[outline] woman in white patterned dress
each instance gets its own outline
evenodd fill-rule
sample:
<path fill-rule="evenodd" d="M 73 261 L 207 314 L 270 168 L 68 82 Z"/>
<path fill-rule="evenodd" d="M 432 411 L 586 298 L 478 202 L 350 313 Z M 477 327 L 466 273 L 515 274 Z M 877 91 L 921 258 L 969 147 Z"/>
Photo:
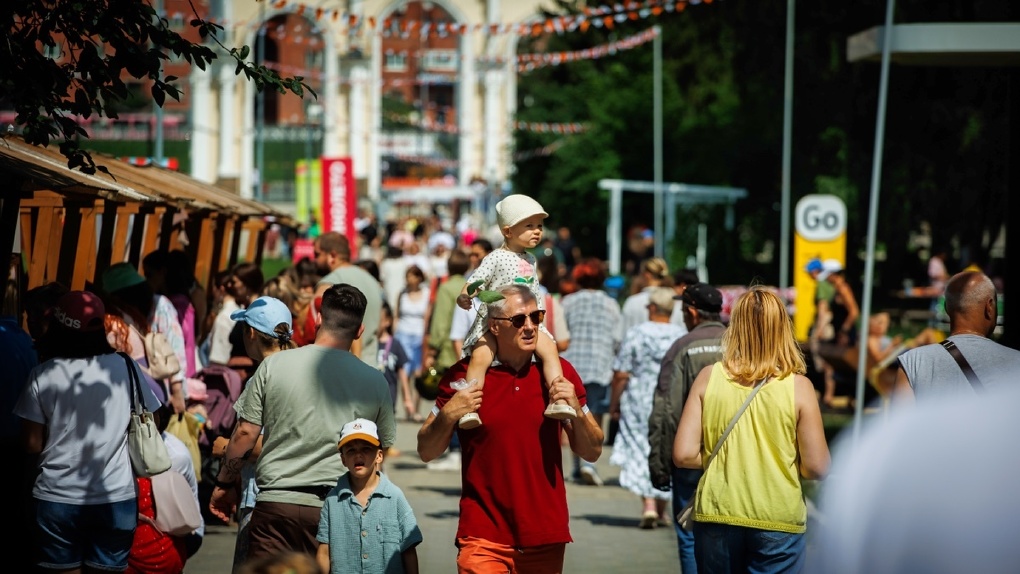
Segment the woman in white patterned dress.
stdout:
<path fill-rule="evenodd" d="M 649 320 L 631 328 L 626 333 L 613 365 L 614 375 L 610 408 L 611 416 L 619 421 L 619 430 L 614 443 L 610 463 L 621 467 L 619 484 L 641 497 L 643 510 L 640 522 L 640 528 L 653 528 L 659 523 L 669 523 L 665 511 L 667 501 L 671 500 L 671 492 L 656 489 L 651 483 L 648 466 L 649 443 L 648 438 L 648 420 L 651 413 L 661 360 L 674 341 L 684 334 L 684 330 L 670 322 L 674 292 L 671 288 L 660 287 L 651 291 L 648 304 Z"/>

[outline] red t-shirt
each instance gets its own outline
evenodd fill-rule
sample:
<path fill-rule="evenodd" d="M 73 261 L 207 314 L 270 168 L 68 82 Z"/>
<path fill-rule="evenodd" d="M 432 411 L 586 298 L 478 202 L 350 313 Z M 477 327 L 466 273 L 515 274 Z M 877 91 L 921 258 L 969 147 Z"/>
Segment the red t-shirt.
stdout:
<path fill-rule="evenodd" d="M 559 422 L 544 416 L 549 391 L 541 379 L 541 369 L 535 362 L 519 373 L 505 366 L 492 367 L 487 371 L 482 405 L 478 412 L 483 424 L 472 430 L 457 430 L 462 446 L 462 493 L 457 537 L 476 537 L 504 545 L 524 547 L 571 542 L 563 474 Z M 448 369 L 440 385 L 436 404 L 440 408 L 455 394 L 448 383 L 464 377 L 467 363 L 467 358 Z M 585 390 L 579 376 L 569 363 L 561 359 L 564 376 L 573 383 L 581 405 L 586 405 Z"/>

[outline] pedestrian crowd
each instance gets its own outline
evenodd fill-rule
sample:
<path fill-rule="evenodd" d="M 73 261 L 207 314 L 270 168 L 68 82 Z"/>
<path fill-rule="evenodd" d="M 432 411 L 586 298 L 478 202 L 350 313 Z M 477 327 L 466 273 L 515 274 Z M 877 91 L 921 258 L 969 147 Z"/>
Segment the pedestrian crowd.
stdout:
<path fill-rule="evenodd" d="M 808 506 L 802 480 L 821 480 L 830 470 L 829 450 L 820 412 L 832 400 L 834 370 L 826 364 L 819 390 L 812 382 L 785 303 L 772 290 L 754 285 L 734 301 L 726 318 L 721 290 L 701 281 L 694 269 L 673 270 L 659 257 L 635 262 L 632 286 L 621 302 L 607 291 L 605 262 L 582 255 L 565 227 L 544 238 L 547 212 L 531 197 L 510 194 L 496 206 L 497 233 L 491 239 L 429 219 L 394 222 L 385 231 L 364 220 L 355 239 L 330 230 L 313 238 L 314 253 L 267 280 L 258 264 L 241 262 L 201 286 L 185 251 L 153 251 L 140 260 L 112 265 L 82 292 L 50 284 L 31 290 L 25 298 L 27 334 L 16 320 L 0 322 L 8 368 L 18 384 L 5 386 L 4 439 L 20 443 L 8 487 L 18 494 L 17 571 L 99 571 L 179 574 L 201 546 L 206 523 L 237 524 L 234 572 L 253 572 L 279 560 L 309 561 L 324 572 L 418 572 L 417 546 L 425 540 L 408 500 L 383 470 L 394 455 L 398 418 L 419 423 L 417 454 L 431 471 L 460 471 L 462 487 L 456 545 L 460 572 L 561 572 L 570 535 L 566 483 L 605 486 L 596 466 L 605 443 L 613 445 L 609 463 L 620 468 L 618 485 L 634 494 L 637 527 L 674 529 L 680 569 L 690 572 L 799 571 L 805 564 Z M 873 316 L 862 345 L 897 373 L 887 386 L 899 406 L 974 389 L 995 389 L 1020 370 L 1020 354 L 990 341 L 997 317 L 995 286 L 977 270 L 945 280 L 946 310 L 952 323 L 948 344 L 908 347 L 885 336 L 889 317 Z M 822 283 L 813 340 L 846 346 L 856 341 L 859 310 L 841 264 L 812 260 L 806 270 Z M 134 416 L 151 412 L 169 458 L 168 468 L 148 476 L 132 470 Z M 202 518 L 171 530 L 166 524 L 171 494 Z M 184 486 L 170 494 L 163 475 L 179 476 Z M 841 540 L 827 539 L 826 551 L 838 554 Z M 571 450 L 572 468 L 565 470 L 562 447 Z"/>

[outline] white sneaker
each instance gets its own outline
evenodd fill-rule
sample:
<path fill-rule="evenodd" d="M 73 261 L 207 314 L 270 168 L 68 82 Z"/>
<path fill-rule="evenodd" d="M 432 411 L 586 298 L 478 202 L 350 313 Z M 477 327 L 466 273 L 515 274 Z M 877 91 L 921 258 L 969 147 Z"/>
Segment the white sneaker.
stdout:
<path fill-rule="evenodd" d="M 441 457 L 426 464 L 427 469 L 431 471 L 450 472 L 459 472 L 461 469 L 461 451 L 451 451 Z"/>
<path fill-rule="evenodd" d="M 599 475 L 594 467 L 586 466 L 582 466 L 580 469 L 580 475 L 581 481 L 585 484 L 593 486 L 603 486 L 604 482 L 602 478 Z"/>

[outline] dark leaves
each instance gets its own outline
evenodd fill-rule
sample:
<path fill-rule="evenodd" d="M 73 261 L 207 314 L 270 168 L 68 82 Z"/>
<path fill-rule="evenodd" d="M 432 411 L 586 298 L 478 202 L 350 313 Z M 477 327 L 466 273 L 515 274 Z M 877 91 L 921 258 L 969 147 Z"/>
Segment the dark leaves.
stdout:
<path fill-rule="evenodd" d="M 251 51 L 248 46 L 228 49 L 217 39 L 224 26 L 196 18 L 190 22 L 205 43 L 194 43 L 170 29 L 166 20 L 158 18 L 150 3 L 133 0 L 76 0 L 61 2 L 49 0 L 17 0 L 0 10 L 0 19 L 7 28 L 4 41 L 0 42 L 0 98 L 17 112 L 16 122 L 28 143 L 44 146 L 57 139 L 70 167 L 92 174 L 98 169 L 88 152 L 79 148 L 76 139 L 88 136 L 73 117 L 103 116 L 116 119 L 116 105 L 132 97 L 123 79 L 129 76 L 151 80 L 150 92 L 154 101 L 162 107 L 168 96 L 179 101 L 183 92 L 173 84 L 177 77 L 163 75 L 162 64 L 172 55 L 205 71 L 217 56 L 212 47 L 216 44 L 237 61 L 236 74 L 243 74 L 259 90 L 272 89 L 282 93 L 289 91 L 301 96 L 306 92 L 314 93 L 301 78 L 282 78 L 274 71 L 247 61 Z"/>

